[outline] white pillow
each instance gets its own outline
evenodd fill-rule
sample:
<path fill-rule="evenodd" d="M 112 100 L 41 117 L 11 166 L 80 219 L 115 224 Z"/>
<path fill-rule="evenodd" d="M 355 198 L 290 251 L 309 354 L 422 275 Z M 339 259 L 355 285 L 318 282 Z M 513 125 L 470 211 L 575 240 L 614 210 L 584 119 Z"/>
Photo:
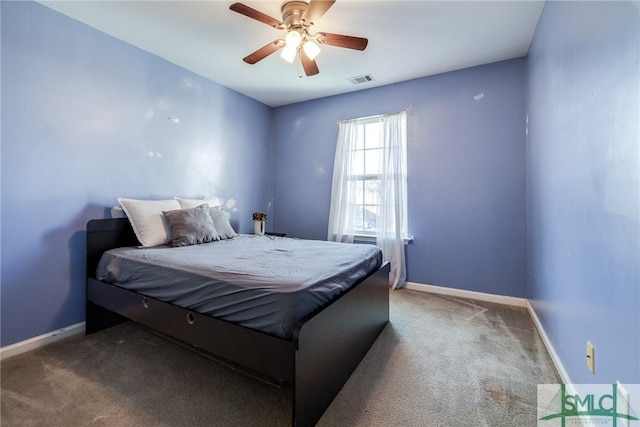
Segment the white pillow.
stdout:
<path fill-rule="evenodd" d="M 145 247 L 150 247 L 164 245 L 169 242 L 169 229 L 162 211 L 181 209 L 180 203 L 176 199 L 160 200 L 138 200 L 134 199 L 118 198 L 118 201 L 124 210 L 141 245 Z"/>
<path fill-rule="evenodd" d="M 230 224 L 227 214 L 220 206 L 209 207 L 209 213 L 213 220 L 214 226 L 218 233 L 221 239 L 229 239 L 233 238 L 238 235 Z"/>
<path fill-rule="evenodd" d="M 214 197 L 206 199 L 185 199 L 176 197 L 183 209 L 192 208 L 199 206 L 203 204 L 207 204 L 211 207 L 209 211 L 214 223 L 214 225 L 219 234 L 222 239 L 228 239 L 238 236 L 230 224 L 227 212 L 224 211 L 221 200 L 217 197 Z"/>
<path fill-rule="evenodd" d="M 114 218 L 123 218 L 126 216 L 121 206 L 113 206 L 111 209 L 111 217 Z"/>
<path fill-rule="evenodd" d="M 186 199 L 175 197 L 175 198 L 179 203 L 183 209 L 188 208 L 193 208 L 199 206 L 203 204 L 207 204 L 211 207 L 223 206 L 221 200 L 217 197 L 213 197 L 205 199 Z"/>

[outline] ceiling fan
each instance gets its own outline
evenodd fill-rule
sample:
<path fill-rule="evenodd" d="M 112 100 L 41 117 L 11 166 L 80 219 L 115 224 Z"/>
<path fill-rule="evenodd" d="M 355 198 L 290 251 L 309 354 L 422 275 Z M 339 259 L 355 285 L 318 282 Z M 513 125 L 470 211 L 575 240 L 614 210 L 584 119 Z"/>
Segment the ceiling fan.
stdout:
<path fill-rule="evenodd" d="M 231 10 L 268 25 L 276 29 L 286 31 L 285 39 L 277 39 L 243 58 L 246 63 L 254 64 L 282 48 L 281 57 L 292 63 L 297 55 L 307 76 L 312 76 L 318 74 L 319 70 L 315 60 L 320 51 L 319 45 L 326 45 L 363 51 L 367 46 L 368 42 L 366 38 L 324 32 L 312 33 L 311 28 L 327 11 L 335 2 L 335 0 L 310 0 L 309 2 L 303 1 L 288 1 L 283 4 L 281 9 L 282 15 L 282 22 L 241 3 L 235 3 L 230 6 Z"/>

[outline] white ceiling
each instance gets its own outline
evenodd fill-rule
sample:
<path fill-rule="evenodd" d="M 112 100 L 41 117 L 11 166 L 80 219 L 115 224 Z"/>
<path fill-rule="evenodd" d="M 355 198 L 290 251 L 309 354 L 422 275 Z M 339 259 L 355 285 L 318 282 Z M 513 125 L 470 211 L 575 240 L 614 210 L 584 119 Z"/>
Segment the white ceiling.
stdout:
<path fill-rule="evenodd" d="M 232 1 L 186 1 L 182 0 L 164 1 L 143 0 L 131 1 L 105 0 L 71 1 L 39 1 L 49 7 L 117 38 L 273 107 L 422 77 L 526 55 L 543 7 L 544 1 L 388 1 L 338 0 L 316 24 L 314 30 L 369 38 L 369 45 L 364 52 L 324 45 L 316 61 L 320 70 L 317 76 L 298 78 L 298 72 L 304 74 L 299 63 L 289 64 L 276 53 L 253 65 L 245 64 L 241 58 L 276 39 L 283 38 L 283 32 L 228 9 Z M 282 1 L 262 1 L 243 1 L 243 3 L 279 20 Z M 370 73 L 376 81 L 354 86 L 348 78 Z"/>

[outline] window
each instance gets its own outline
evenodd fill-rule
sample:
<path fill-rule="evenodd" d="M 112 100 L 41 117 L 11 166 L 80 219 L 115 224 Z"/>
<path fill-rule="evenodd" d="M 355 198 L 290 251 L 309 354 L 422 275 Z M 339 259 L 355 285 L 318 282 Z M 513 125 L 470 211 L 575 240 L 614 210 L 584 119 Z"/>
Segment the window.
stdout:
<path fill-rule="evenodd" d="M 354 225 L 354 233 L 358 236 L 375 236 L 378 231 L 378 226 L 381 209 L 381 192 L 382 188 L 381 179 L 381 169 L 383 165 L 384 148 L 382 142 L 383 132 L 381 118 L 360 119 L 360 129 L 356 134 L 355 144 L 352 151 L 352 160 L 348 179 L 353 180 L 356 186 L 355 196 Z M 403 237 L 407 238 L 407 223 L 406 218 L 402 222 L 403 226 L 401 232 Z M 406 158 L 406 143 L 396 147 L 404 152 L 402 157 Z M 402 175 L 406 187 L 406 170 Z M 403 211 L 406 213 L 406 197 Z"/>
<path fill-rule="evenodd" d="M 395 232 L 396 223 L 400 226 L 400 232 L 403 239 L 408 239 L 406 212 L 406 120 L 391 130 L 388 123 L 385 123 L 386 115 L 341 122 L 334 168 L 334 181 L 332 191 L 332 211 L 331 216 L 336 227 L 330 227 L 330 240 L 332 230 L 337 236 L 348 235 L 375 237 L 381 230 L 381 215 L 386 211 L 393 220 L 386 219 L 385 233 Z M 395 207 L 391 208 L 383 206 L 384 201 Z M 383 169 L 391 173 L 383 176 Z M 395 208 L 396 203 L 402 204 L 399 209 Z M 395 220 L 396 212 L 402 217 Z M 335 215 L 343 217 L 338 220 Z"/>
<path fill-rule="evenodd" d="M 348 178 L 356 182 L 356 186 L 354 230 L 356 234 L 368 235 L 376 233 L 378 220 L 380 212 L 380 160 L 382 149 L 380 142 L 380 121 L 361 124 L 363 132 L 359 132 L 352 154 L 353 160 Z"/>
<path fill-rule="evenodd" d="M 407 227 L 407 140 L 406 111 L 380 116 L 339 122 L 339 129 L 333 175 L 328 231 L 328 240 L 351 243 L 355 236 L 363 236 L 375 239 L 376 244 L 382 249 L 384 261 L 391 261 L 390 284 L 393 288 L 403 286 L 406 275 L 404 244 L 408 238 Z"/>

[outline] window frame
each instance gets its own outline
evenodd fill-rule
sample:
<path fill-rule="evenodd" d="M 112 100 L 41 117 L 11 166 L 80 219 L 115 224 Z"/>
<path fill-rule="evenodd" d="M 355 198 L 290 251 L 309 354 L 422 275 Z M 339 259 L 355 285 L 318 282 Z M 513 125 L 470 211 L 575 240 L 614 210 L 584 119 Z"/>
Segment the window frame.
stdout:
<path fill-rule="evenodd" d="M 382 177 L 379 171 L 379 165 L 375 168 L 378 173 L 367 173 L 367 151 L 371 151 L 376 150 L 382 152 L 383 148 L 379 140 L 369 146 L 367 144 L 367 127 L 381 123 L 381 116 L 374 116 L 374 117 L 358 119 L 359 121 L 358 125 L 363 127 L 362 145 L 359 144 L 350 152 L 354 159 L 359 151 L 363 151 L 362 173 L 353 173 L 355 167 L 352 165 L 349 171 L 349 180 L 353 180 L 358 184 L 363 181 L 362 200 L 356 200 L 355 204 L 364 226 L 364 209 L 368 206 L 372 206 L 377 207 L 379 212 L 381 201 L 379 190 L 377 195 L 378 203 L 376 204 L 366 203 L 366 181 L 373 181 L 381 182 Z M 377 234 L 377 227 L 370 231 L 363 228 L 357 228 L 354 224 L 354 237 L 356 241 L 375 242 Z M 402 233 L 405 244 L 413 240 L 413 236 L 409 236 L 407 223 L 405 223 L 405 228 Z M 408 149 L 405 143 L 404 150 Z M 409 180 L 406 176 L 404 180 Z M 405 158 L 407 154 L 405 150 Z"/>

